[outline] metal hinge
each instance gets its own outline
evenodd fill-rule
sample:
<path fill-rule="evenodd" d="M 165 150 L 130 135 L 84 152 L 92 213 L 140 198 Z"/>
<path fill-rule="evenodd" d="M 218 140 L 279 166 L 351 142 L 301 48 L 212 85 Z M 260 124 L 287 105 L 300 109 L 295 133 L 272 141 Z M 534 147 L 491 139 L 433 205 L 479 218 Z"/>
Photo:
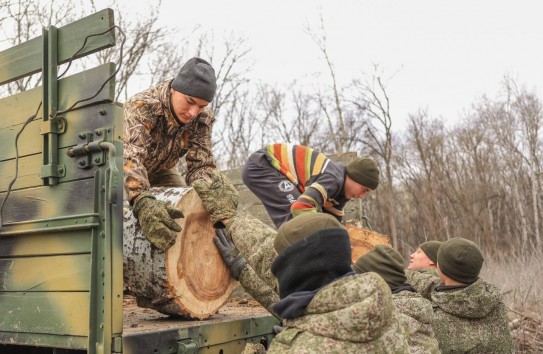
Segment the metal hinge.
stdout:
<path fill-rule="evenodd" d="M 179 341 L 178 343 L 177 354 L 196 354 L 199 348 L 199 346 L 197 342 L 193 340 L 185 340 L 183 341 Z"/>

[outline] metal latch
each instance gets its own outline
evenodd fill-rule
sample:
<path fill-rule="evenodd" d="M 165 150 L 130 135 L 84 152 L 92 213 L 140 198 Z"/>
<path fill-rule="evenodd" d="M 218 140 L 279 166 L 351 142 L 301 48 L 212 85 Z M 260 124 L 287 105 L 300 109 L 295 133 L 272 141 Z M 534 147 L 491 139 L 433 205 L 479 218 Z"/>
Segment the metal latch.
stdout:
<path fill-rule="evenodd" d="M 105 128 L 95 129 L 95 132 L 83 132 L 78 135 L 78 139 L 80 143 L 73 147 L 68 149 L 67 154 L 69 156 L 77 159 L 77 167 L 81 169 L 90 169 L 93 165 L 100 166 L 105 164 L 107 151 L 99 145 L 107 140 L 107 134 L 112 130 Z"/>
<path fill-rule="evenodd" d="M 183 341 L 179 341 L 178 343 L 177 354 L 196 354 L 199 348 L 198 344 L 196 341 L 192 340 L 185 340 Z"/>

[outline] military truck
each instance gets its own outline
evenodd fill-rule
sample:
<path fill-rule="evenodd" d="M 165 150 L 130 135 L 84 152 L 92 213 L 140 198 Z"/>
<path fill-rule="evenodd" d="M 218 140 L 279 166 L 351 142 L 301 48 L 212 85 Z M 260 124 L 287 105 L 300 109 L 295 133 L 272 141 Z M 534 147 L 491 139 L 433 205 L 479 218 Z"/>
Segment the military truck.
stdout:
<path fill-rule="evenodd" d="M 162 315 L 153 311 L 139 308 L 127 297 L 123 306 L 122 179 L 122 150 L 123 114 L 121 105 L 115 102 L 115 75 L 118 70 L 118 64 L 108 63 L 66 77 L 58 71 L 61 64 L 66 68 L 79 58 L 117 45 L 120 32 L 114 23 L 113 10 L 106 9 L 59 28 L 50 26 L 37 38 L 0 52 L 0 86 L 36 73 L 42 74 L 42 86 L 0 99 L 0 353 L 240 353 L 248 342 L 262 342 L 266 347 L 273 336 L 272 327 L 279 322 L 252 300 L 231 300 L 210 320 L 188 321 Z"/>

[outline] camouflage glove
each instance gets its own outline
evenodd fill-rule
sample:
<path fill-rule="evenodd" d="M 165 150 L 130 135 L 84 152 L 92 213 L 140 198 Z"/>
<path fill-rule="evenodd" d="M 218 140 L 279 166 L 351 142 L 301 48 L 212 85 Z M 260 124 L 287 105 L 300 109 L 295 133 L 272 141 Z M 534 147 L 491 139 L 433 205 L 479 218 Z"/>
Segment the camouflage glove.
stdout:
<path fill-rule="evenodd" d="M 152 245 L 157 248 L 165 251 L 175 243 L 176 239 L 176 233 L 181 231 L 182 229 L 173 219 L 185 217 L 181 211 L 169 203 L 157 200 L 150 192 L 142 192 L 135 200 L 133 209 L 133 213 L 140 225 L 143 234 Z"/>
<path fill-rule="evenodd" d="M 199 179 L 192 184 L 198 194 L 210 216 L 212 222 L 215 227 L 219 227 L 223 226 L 221 221 L 229 219 L 235 215 L 239 200 L 238 192 L 228 178 L 218 171 L 214 170 L 210 179 Z"/>
<path fill-rule="evenodd" d="M 226 237 L 225 231 L 222 229 L 216 229 L 216 237 L 214 238 L 214 242 L 220 253 L 225 265 L 229 268 L 231 276 L 236 280 L 239 280 L 240 275 L 244 268 L 246 267 L 247 263 L 244 257 L 238 251 L 233 243 L 229 241 Z"/>

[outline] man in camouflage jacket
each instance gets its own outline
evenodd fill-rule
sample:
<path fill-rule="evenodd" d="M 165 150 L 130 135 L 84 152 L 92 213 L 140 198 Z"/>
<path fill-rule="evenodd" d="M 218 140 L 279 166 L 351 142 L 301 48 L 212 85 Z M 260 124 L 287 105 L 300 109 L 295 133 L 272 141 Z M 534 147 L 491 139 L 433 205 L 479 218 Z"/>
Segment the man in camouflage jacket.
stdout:
<path fill-rule="evenodd" d="M 410 262 L 405 272 L 407 278 L 407 282 L 417 290 L 424 298 L 429 299 L 432 289 L 440 285 L 440 280 L 437 271 L 437 255 L 439 248 L 443 242 L 437 241 L 428 241 L 421 244 L 414 253 L 410 255 Z"/>
<path fill-rule="evenodd" d="M 433 310 L 430 301 L 422 297 L 411 285 L 406 283 L 406 278 L 404 270 L 404 262 L 402 256 L 388 245 L 377 245 L 374 249 L 359 257 L 353 267 L 355 272 L 361 274 L 369 272 L 374 272 L 380 275 L 385 281 L 391 289 L 393 301 L 397 308 L 400 314 L 400 322 L 402 323 L 409 346 L 409 352 L 413 354 L 421 354 L 423 353 L 434 354 L 440 353 L 439 346 L 434 334 L 432 327 Z"/>
<path fill-rule="evenodd" d="M 157 200 L 148 191 L 151 185 L 172 186 L 183 186 L 183 181 L 175 168 L 181 157 L 186 156 L 187 170 L 186 181 L 189 185 L 200 178 L 208 178 L 216 166 L 212 155 L 211 132 L 215 118 L 213 112 L 207 106 L 213 99 L 216 88 L 216 80 L 214 71 L 210 64 L 199 58 L 192 58 L 182 67 L 175 79 L 167 81 L 131 97 L 124 105 L 125 118 L 124 149 L 124 185 L 128 201 L 134 208 L 134 214 L 138 220 L 144 234 L 154 246 L 164 250 L 171 246 L 175 239 L 175 232 L 182 231 L 173 219 L 182 217 L 182 212 Z"/>
<path fill-rule="evenodd" d="M 442 285 L 434 289 L 431 293 L 431 299 L 434 310 L 434 318 L 433 327 L 442 353 L 511 353 L 513 349 L 513 344 L 501 291 L 496 287 L 486 282 L 478 276 L 483 263 L 483 258 L 477 246 L 471 241 L 460 238 L 453 238 L 446 242 L 439 248 L 437 260 L 438 272 Z"/>
<path fill-rule="evenodd" d="M 201 181 L 194 186 L 204 198 L 204 203 L 213 221 L 217 203 L 232 211 L 225 221 L 227 237 L 246 258 L 247 265 L 241 266 L 240 282 L 248 288 L 259 289 L 261 294 L 269 294 L 271 288 L 280 300 L 272 306 L 272 312 L 282 319 L 284 328 L 272 341 L 267 353 L 408 353 L 408 347 L 388 286 L 378 275 L 371 273 L 358 275 L 351 271 L 350 244 L 347 232 L 332 215 L 321 213 L 306 213 L 284 224 L 278 232 L 249 215 L 235 213 L 235 206 L 228 207 L 221 194 L 229 188 L 209 188 Z M 242 283 L 244 273 L 258 275 L 251 278 L 254 284 Z M 224 185 L 229 184 L 223 179 Z"/>

